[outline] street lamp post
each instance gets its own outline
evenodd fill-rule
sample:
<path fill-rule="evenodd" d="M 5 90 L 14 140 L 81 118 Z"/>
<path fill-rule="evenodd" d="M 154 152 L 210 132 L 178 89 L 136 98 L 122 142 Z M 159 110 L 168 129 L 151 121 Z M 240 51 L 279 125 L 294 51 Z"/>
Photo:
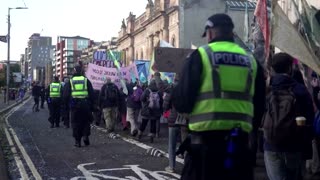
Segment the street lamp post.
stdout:
<path fill-rule="evenodd" d="M 29 9 L 26 7 L 18 7 L 14 8 L 8 8 L 8 26 L 7 43 L 7 74 L 6 81 L 7 79 L 6 86 L 7 84 L 6 93 L 6 103 L 9 104 L 9 91 L 10 75 L 10 38 L 11 40 L 10 34 L 10 30 L 11 26 L 10 21 L 10 10 L 15 9 Z"/>

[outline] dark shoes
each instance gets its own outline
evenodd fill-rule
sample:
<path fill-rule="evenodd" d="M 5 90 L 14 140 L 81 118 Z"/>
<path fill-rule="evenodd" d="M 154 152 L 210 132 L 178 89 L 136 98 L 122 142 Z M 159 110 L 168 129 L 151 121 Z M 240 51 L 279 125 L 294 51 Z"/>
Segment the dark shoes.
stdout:
<path fill-rule="evenodd" d="M 55 127 L 58 128 L 61 126 L 58 124 L 57 123 Z"/>
<path fill-rule="evenodd" d="M 84 136 L 83 141 L 85 145 L 85 146 L 89 146 L 90 144 L 89 137 L 88 136 Z"/>
<path fill-rule="evenodd" d="M 81 141 L 79 140 L 77 140 L 76 139 L 75 144 L 74 146 L 80 148 L 81 146 Z"/>
<path fill-rule="evenodd" d="M 54 124 L 51 124 L 50 128 L 54 128 Z"/>
<path fill-rule="evenodd" d="M 134 130 L 131 135 L 134 137 L 138 134 L 138 131 L 136 130 Z"/>
<path fill-rule="evenodd" d="M 143 133 L 139 130 L 138 133 L 138 140 L 140 141 L 142 138 Z"/>
<path fill-rule="evenodd" d="M 154 141 L 154 137 L 150 137 L 150 143 L 153 143 Z"/>

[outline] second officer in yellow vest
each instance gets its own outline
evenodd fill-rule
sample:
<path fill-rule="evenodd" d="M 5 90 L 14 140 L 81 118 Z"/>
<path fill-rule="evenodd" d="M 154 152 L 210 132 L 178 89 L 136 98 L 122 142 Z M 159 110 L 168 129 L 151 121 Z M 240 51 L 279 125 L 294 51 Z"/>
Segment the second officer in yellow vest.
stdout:
<path fill-rule="evenodd" d="M 173 93 L 173 105 L 179 113 L 189 114 L 190 143 L 186 149 L 188 153 L 181 179 L 186 180 L 209 180 L 218 179 L 229 180 L 238 179 L 253 180 L 253 172 L 249 147 L 249 134 L 253 128 L 253 121 L 260 120 L 264 110 L 265 84 L 263 70 L 256 60 L 242 48 L 234 42 L 234 36 L 233 31 L 234 25 L 231 18 L 225 14 L 215 14 L 207 20 L 203 37 L 207 38 L 208 44 L 201 47 L 194 51 L 188 59 L 182 72 L 181 79 L 178 84 Z"/>
<path fill-rule="evenodd" d="M 49 119 L 48 119 L 51 125 L 50 128 L 59 127 L 60 121 L 60 117 L 62 98 L 62 88 L 60 83 L 58 77 L 54 77 L 54 82 L 51 83 L 48 87 L 46 93 L 46 98 L 48 106 L 49 112 L 50 112 Z"/>
<path fill-rule="evenodd" d="M 81 140 L 83 137 L 83 142 L 87 147 L 90 143 L 89 139 L 90 133 L 90 124 L 92 120 L 92 114 L 94 99 L 94 93 L 93 88 L 91 82 L 87 78 L 83 76 L 82 72 L 82 67 L 78 65 L 74 67 L 74 74 L 70 81 L 65 84 L 64 89 L 63 96 L 65 103 L 69 105 L 70 113 L 71 124 L 73 132 L 73 136 L 75 139 L 75 147 L 81 147 Z M 66 113 L 68 109 L 66 106 Z"/>

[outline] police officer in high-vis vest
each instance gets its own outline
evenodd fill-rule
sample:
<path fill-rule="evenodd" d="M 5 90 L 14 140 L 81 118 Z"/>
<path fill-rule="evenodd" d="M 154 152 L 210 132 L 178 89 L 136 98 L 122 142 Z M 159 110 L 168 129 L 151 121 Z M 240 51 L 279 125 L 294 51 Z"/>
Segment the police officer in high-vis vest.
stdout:
<path fill-rule="evenodd" d="M 252 130 L 259 128 L 254 124 L 258 124 L 261 119 L 263 114 L 265 101 L 265 83 L 263 69 L 253 57 L 241 47 L 234 42 L 234 36 L 233 31 L 234 25 L 231 18 L 225 14 L 216 14 L 207 19 L 203 37 L 207 38 L 208 44 L 200 47 L 189 56 L 181 73 L 182 77 L 173 93 L 173 105 L 179 113 L 187 114 L 189 122 L 188 126 L 190 133 L 188 141 L 186 162 L 182 174 L 182 179 L 187 180 L 235 180 L 233 179 L 253 180 L 253 166 L 251 162 L 251 155 L 249 145 L 249 135 Z"/>
<path fill-rule="evenodd" d="M 75 71 L 74 76 L 70 80 L 70 81 L 65 84 L 64 89 L 63 96 L 66 104 L 69 104 L 70 114 L 71 123 L 73 131 L 73 136 L 75 139 L 75 147 L 81 147 L 81 140 L 83 137 L 83 141 L 86 146 L 90 145 L 89 137 L 90 135 L 90 123 L 92 119 L 91 113 L 92 114 L 94 98 L 94 93 L 93 88 L 91 82 L 87 78 L 82 75 L 82 66 L 76 65 L 74 69 Z M 65 112 L 68 112 L 67 108 Z"/>
<path fill-rule="evenodd" d="M 49 121 L 51 124 L 50 128 L 59 127 L 60 121 L 60 115 L 62 99 L 62 87 L 59 81 L 58 77 L 54 77 L 54 82 L 53 82 L 47 87 L 46 94 L 46 98 L 50 114 Z"/>

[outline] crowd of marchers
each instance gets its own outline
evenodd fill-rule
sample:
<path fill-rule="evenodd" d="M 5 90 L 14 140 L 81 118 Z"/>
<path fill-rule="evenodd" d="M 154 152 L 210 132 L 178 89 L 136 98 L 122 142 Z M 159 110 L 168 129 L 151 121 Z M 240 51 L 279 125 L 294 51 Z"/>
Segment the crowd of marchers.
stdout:
<path fill-rule="evenodd" d="M 263 68 L 248 52 L 235 43 L 233 31 L 234 27 L 232 19 L 227 14 L 216 14 L 208 18 L 203 36 L 208 40 L 208 44 L 197 49 L 187 59 L 181 73 L 176 76 L 172 84 L 162 80 L 159 72 L 154 74 L 148 83 L 142 83 L 137 79 L 132 82 L 127 82 L 125 87 L 118 87 L 109 78 L 100 90 L 94 90 L 90 81 L 85 77 L 81 64 L 74 67 L 74 76 L 62 85 L 57 78 L 48 86 L 45 94 L 50 113 L 49 121 L 52 127 L 59 127 L 61 114 L 65 125 L 68 129 L 70 120 L 76 147 L 81 147 L 82 139 L 86 146 L 90 144 L 90 124 L 94 123 L 101 126 L 103 121 L 108 134 L 114 132 L 117 124 L 121 122 L 123 130 L 130 130 L 130 135 L 141 140 L 147 125 L 150 124 L 149 138 L 151 143 L 159 136 L 160 126 L 160 119 L 166 119 L 169 127 L 168 149 L 169 155 L 169 165 L 165 171 L 175 172 L 175 155 L 180 155 L 185 161 L 181 179 L 188 180 L 232 180 L 236 179 L 253 180 L 258 144 L 263 144 L 261 150 L 264 154 L 264 160 L 268 178 L 272 180 L 301 180 L 306 176 L 307 172 L 311 173 L 314 179 L 320 179 L 320 115 L 314 113 L 320 109 L 320 85 L 318 75 L 313 74 L 312 87 L 312 93 L 308 90 L 298 62 L 287 53 L 280 53 L 270 56 L 267 68 Z M 36 83 L 33 89 L 36 111 L 38 111 L 40 88 Z M 178 139 L 182 141 L 177 149 Z"/>
<path fill-rule="evenodd" d="M 47 102 L 50 114 L 48 120 L 50 124 L 50 128 L 58 128 L 62 122 L 65 128 L 73 127 L 73 135 L 75 139 L 75 146 L 81 147 L 81 136 L 85 145 L 89 145 L 90 128 L 90 124 L 106 128 L 108 133 L 113 133 L 117 127 L 121 127 L 122 131 L 128 131 L 128 134 L 140 141 L 144 134 L 148 137 L 150 142 L 153 143 L 155 138 L 159 138 L 160 128 L 160 119 L 164 122 L 168 123 L 169 133 L 170 166 L 166 168 L 167 171 L 174 172 L 175 166 L 175 157 L 178 141 L 183 142 L 187 136 L 187 119 L 175 111 L 173 107 L 171 95 L 174 87 L 178 81 L 178 76 L 175 77 L 174 82 L 169 84 L 167 80 L 162 80 L 160 73 L 155 73 L 150 81 L 143 83 L 137 79 L 133 82 L 125 79 L 126 83 L 127 95 L 123 91 L 123 87 L 119 87 L 110 79 L 106 79 L 106 82 L 100 90 L 94 90 L 90 82 L 88 81 L 87 87 L 83 87 L 88 91 L 88 99 L 84 99 L 86 108 L 79 108 L 84 111 L 75 119 L 75 110 L 80 102 L 74 98 L 70 98 L 69 94 L 72 90 L 70 81 L 78 75 L 82 76 L 81 70 L 78 74 L 75 69 L 75 76 L 69 80 L 66 78 L 61 84 L 56 76 L 54 80 L 48 87 L 40 86 L 38 81 L 32 84 L 32 94 L 34 98 L 34 111 L 39 113 L 39 107 L 44 108 L 44 101 Z M 144 133 L 149 123 L 149 133 Z M 80 70 L 82 66 L 77 66 Z M 183 152 L 180 152 L 182 158 Z"/>

